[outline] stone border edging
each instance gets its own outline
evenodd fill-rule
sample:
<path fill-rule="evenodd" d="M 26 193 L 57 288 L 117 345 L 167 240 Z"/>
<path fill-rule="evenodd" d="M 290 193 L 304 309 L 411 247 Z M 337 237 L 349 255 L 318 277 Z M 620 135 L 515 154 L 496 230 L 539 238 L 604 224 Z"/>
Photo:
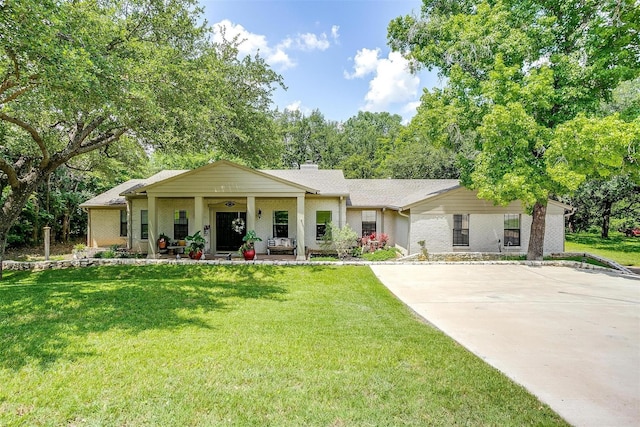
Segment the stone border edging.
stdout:
<path fill-rule="evenodd" d="M 575 261 L 559 260 L 533 261 L 497 260 L 473 261 L 469 260 L 459 261 L 351 261 L 313 261 L 259 260 L 252 261 L 236 260 L 204 260 L 196 261 L 188 259 L 177 260 L 173 259 L 119 258 L 110 259 L 96 258 L 88 258 L 75 260 L 23 262 L 11 261 L 3 261 L 3 270 L 26 271 L 39 271 L 51 269 L 77 268 L 116 265 L 131 265 L 136 266 L 165 264 L 170 265 L 309 265 L 431 265 L 514 265 L 570 267 L 580 269 L 622 274 L 630 278 L 640 279 L 640 276 L 621 266 L 617 271 L 613 269 Z M 606 260 L 607 265 L 612 261 Z"/>

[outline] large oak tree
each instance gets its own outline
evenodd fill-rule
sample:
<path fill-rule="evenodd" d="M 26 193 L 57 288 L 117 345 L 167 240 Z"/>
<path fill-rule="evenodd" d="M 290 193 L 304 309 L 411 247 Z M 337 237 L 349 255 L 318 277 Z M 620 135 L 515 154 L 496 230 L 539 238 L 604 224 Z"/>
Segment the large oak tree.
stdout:
<path fill-rule="evenodd" d="M 477 189 L 480 197 L 502 204 L 520 199 L 533 215 L 528 259 L 541 259 L 543 254 L 546 205 L 550 195 L 570 193 L 588 178 L 605 178 L 616 173 L 629 173 L 637 179 L 639 167 L 640 122 L 626 121 L 615 114 L 603 117 L 596 114 L 602 101 L 609 100 L 613 89 L 621 82 L 637 77 L 640 72 L 640 9 L 634 0 L 424 0 L 420 16 L 398 17 L 389 24 L 389 41 L 392 48 L 401 52 L 417 67 L 436 68 L 446 79 L 446 88 L 434 94 L 452 108 L 442 109 L 451 124 L 448 137 L 462 134 L 473 139 L 477 152 L 463 164 L 462 181 L 468 188 Z"/>
<path fill-rule="evenodd" d="M 102 150 L 125 137 L 149 150 L 175 152 L 212 150 L 245 159 L 250 164 L 258 165 L 273 152 L 273 119 L 270 111 L 271 93 L 282 80 L 258 57 L 238 58 L 236 40 L 214 45 L 209 31 L 195 0 L 12 0 L 0 2 L 0 261 L 4 253 L 7 232 L 36 188 L 56 169 L 86 153 Z"/>

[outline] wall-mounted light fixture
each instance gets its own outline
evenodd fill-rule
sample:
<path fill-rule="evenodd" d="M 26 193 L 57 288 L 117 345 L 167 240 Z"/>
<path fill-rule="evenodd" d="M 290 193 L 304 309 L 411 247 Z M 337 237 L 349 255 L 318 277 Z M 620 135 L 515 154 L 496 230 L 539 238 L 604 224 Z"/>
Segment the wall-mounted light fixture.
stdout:
<path fill-rule="evenodd" d="M 262 212 L 260 208 L 258 211 L 258 219 L 261 219 Z"/>

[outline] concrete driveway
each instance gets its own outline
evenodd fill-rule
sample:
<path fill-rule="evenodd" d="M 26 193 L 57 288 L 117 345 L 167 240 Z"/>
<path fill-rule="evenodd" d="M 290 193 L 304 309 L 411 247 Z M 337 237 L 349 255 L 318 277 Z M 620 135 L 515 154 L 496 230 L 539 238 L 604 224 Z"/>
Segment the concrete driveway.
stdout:
<path fill-rule="evenodd" d="M 534 267 L 512 264 L 503 265 L 426 264 L 422 265 L 371 265 L 372 270 L 393 293 L 421 316 L 478 356 L 526 388 L 572 424 L 578 426 L 640 426 L 640 280 L 602 272 L 550 266 Z"/>

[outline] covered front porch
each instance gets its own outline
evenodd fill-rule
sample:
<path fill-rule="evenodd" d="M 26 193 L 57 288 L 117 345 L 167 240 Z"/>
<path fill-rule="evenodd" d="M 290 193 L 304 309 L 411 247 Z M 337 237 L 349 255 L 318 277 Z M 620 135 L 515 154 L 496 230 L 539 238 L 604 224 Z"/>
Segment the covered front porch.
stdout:
<path fill-rule="evenodd" d="M 265 254 L 267 250 L 267 240 L 279 233 L 279 237 L 288 237 L 296 242 L 297 259 L 304 260 L 305 246 L 305 227 L 304 223 L 305 201 L 304 193 L 293 197 L 289 194 L 275 195 L 271 197 L 256 197 L 252 195 L 221 197 L 164 197 L 147 194 L 148 226 L 148 257 L 157 258 L 160 254 L 157 244 L 160 235 L 167 235 L 173 244 L 199 231 L 205 239 L 205 255 L 223 257 L 236 252 L 242 243 L 242 239 L 248 230 L 254 230 L 263 241 L 255 243 L 257 254 Z"/>

